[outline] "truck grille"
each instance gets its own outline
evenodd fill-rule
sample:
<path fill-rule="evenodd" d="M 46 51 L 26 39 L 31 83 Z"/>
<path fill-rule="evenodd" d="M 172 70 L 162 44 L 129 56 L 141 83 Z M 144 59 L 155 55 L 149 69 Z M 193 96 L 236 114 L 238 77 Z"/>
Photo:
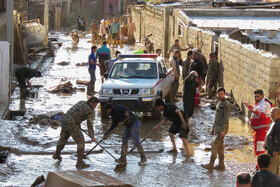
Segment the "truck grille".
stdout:
<path fill-rule="evenodd" d="M 139 94 L 139 89 L 113 89 L 113 93 L 119 95 L 135 95 Z"/>

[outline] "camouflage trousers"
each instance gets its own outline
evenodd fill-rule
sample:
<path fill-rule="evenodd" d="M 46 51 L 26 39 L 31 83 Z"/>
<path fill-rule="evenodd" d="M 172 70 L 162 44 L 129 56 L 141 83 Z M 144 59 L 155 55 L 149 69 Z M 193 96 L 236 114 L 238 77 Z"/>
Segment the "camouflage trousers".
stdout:
<path fill-rule="evenodd" d="M 216 135 L 214 140 L 211 146 L 211 160 L 213 159 L 214 161 L 217 157 L 217 153 L 221 159 L 222 156 L 223 158 L 224 156 L 224 137 L 218 136 Z"/>
<path fill-rule="evenodd" d="M 85 145 L 85 142 L 84 137 L 78 125 L 73 125 L 67 124 L 70 126 L 72 126 L 72 128 L 64 128 L 63 125 L 61 130 L 60 137 L 60 138 L 57 145 L 58 146 L 64 147 L 65 146 L 67 142 L 70 137 L 71 136 L 77 144 L 77 149 L 84 149 Z"/>

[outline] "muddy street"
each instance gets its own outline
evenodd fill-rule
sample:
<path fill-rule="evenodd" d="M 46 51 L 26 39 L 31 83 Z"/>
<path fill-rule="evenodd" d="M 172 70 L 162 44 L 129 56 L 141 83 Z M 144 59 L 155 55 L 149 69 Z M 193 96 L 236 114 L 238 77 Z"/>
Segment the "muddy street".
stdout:
<path fill-rule="evenodd" d="M 20 101 L 18 86 L 12 96 L 11 109 L 27 108 L 24 116 L 15 117 L 11 120 L 1 120 L 0 138 L 2 149 L 11 150 L 6 163 L 0 165 L 0 186 L 30 186 L 36 178 L 41 175 L 47 176 L 48 171 L 58 171 L 77 170 L 75 166 L 76 160 L 76 144 L 71 138 L 62 152 L 63 161 L 59 162 L 52 159 L 60 133 L 60 126 L 48 123 L 30 123 L 35 116 L 61 110 L 65 112 L 78 101 L 87 99 L 84 85 L 76 84 L 77 80 L 89 81 L 88 66 L 76 66 L 77 63 L 87 62 L 91 44 L 89 35 L 84 38 L 76 45 L 72 42 L 71 37 L 60 33 L 55 33 L 63 45 L 57 51 L 53 63 L 49 58 L 40 69 L 43 73 L 43 77 L 31 79 L 32 85 L 38 85 L 35 96 L 24 101 Z M 216 112 L 210 109 L 210 100 L 203 97 L 200 106 L 195 109 L 194 115 L 191 120 L 191 132 L 188 139 L 193 157 L 185 158 L 184 150 L 180 149 L 178 154 L 170 154 L 166 152 L 172 148 L 168 133 L 169 123 L 164 125 L 144 142 L 143 146 L 148 160 L 146 164 L 142 166 L 137 165 L 140 158 L 136 151 L 127 156 L 128 166 L 121 168 L 117 168 L 114 159 L 99 147 L 84 161 L 91 165 L 85 171 L 101 171 L 124 182 L 137 186 L 235 186 L 235 176 L 239 171 L 254 171 L 255 160 L 253 151 L 252 132 L 250 126 L 233 112 L 230 121 L 229 132 L 225 139 L 225 158 L 226 170 L 209 172 L 199 165 L 209 163 L 211 142 L 213 137 L 210 133 Z M 101 144 L 116 157 L 119 158 L 123 127 L 106 140 Z M 96 140 L 101 140 L 105 131 L 111 126 L 111 120 L 101 120 L 100 105 L 95 109 L 94 128 Z M 138 113 L 141 123 L 141 138 L 145 137 L 159 121 L 152 120 L 144 114 Z M 72 93 L 48 93 L 50 88 L 66 81 L 70 81 L 77 89 Z M 124 53 L 130 53 L 134 50 L 141 48 L 141 46 L 132 47 L 124 46 L 120 51 Z M 89 151 L 95 144 L 90 142 L 90 138 L 84 134 L 86 142 L 85 152 Z M 98 67 L 96 86 L 98 91 L 101 84 Z M 176 136 L 176 145 L 182 145 L 180 138 Z M 179 108 L 183 108 L 182 100 L 176 103 Z M 82 122 L 82 128 L 86 129 L 86 122 Z M 112 55 L 117 49 L 112 49 Z M 132 147 L 131 141 L 128 146 Z"/>

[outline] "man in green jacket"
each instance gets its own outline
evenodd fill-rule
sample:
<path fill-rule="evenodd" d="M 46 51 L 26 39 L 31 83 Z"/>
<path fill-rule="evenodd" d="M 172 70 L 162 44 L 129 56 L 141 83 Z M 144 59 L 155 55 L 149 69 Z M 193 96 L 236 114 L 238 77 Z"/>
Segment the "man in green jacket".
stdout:
<path fill-rule="evenodd" d="M 101 80 L 101 81 L 103 85 L 104 79 L 104 74 L 107 70 L 105 66 L 105 61 L 109 59 L 111 59 L 111 53 L 110 49 L 106 46 L 107 44 L 106 40 L 105 42 L 104 40 L 103 43 L 102 47 L 97 50 L 96 54 L 96 58 L 98 58 L 98 64 L 99 64 Z"/>
<path fill-rule="evenodd" d="M 117 42 L 115 41 L 119 40 L 120 26 L 120 24 L 118 23 L 116 18 L 113 18 L 113 22 L 110 28 L 110 32 L 112 35 L 112 37 L 113 41 Z"/>
<path fill-rule="evenodd" d="M 229 127 L 230 108 L 230 104 L 225 98 L 225 89 L 223 88 L 219 88 L 218 91 L 218 98 L 219 100 L 216 107 L 216 114 L 214 123 L 213 128 L 211 132 L 212 135 L 216 135 L 214 141 L 211 146 L 211 154 L 210 163 L 205 165 L 200 165 L 204 168 L 210 170 L 216 169 L 221 170 L 225 170 L 224 159 L 224 138 L 228 131 Z M 219 157 L 219 165 L 215 167 L 214 168 L 214 163 L 216 159 L 218 153 Z"/>

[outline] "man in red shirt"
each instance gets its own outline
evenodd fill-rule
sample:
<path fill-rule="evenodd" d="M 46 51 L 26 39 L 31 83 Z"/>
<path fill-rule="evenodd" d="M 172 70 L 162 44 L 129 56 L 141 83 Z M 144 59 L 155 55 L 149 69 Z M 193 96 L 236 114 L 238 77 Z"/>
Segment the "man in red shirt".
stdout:
<path fill-rule="evenodd" d="M 267 130 L 270 125 L 271 118 L 270 117 L 270 113 L 272 106 L 272 105 L 265 97 L 264 99 L 264 94 L 262 90 L 255 90 L 254 93 L 255 100 L 255 104 L 254 107 L 247 103 L 244 103 L 247 108 L 252 112 L 252 115 L 250 121 L 251 127 L 254 131 L 253 135 L 253 139 L 255 154 L 257 156 L 262 153 L 265 153 L 264 145 L 265 141 L 265 137 Z"/>

